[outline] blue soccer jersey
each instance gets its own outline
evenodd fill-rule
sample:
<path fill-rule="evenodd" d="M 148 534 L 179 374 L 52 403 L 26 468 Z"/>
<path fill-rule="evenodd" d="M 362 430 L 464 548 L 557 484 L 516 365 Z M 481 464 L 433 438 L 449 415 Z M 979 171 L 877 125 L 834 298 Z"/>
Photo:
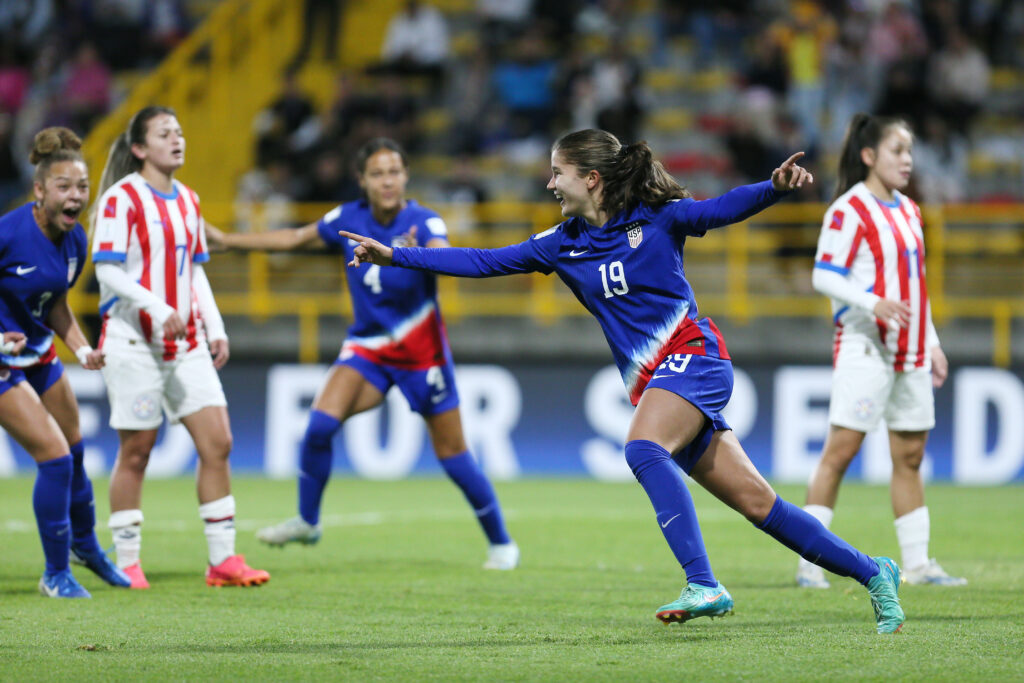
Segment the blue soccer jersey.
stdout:
<path fill-rule="evenodd" d="M 372 266 L 348 272 L 348 288 L 353 306 L 354 318 L 342 353 L 351 352 L 372 361 L 407 369 L 424 369 L 444 363 L 450 355 L 445 331 L 436 296 L 436 277 L 430 273 L 393 267 Z M 374 218 L 367 202 L 361 200 L 339 206 L 324 216 L 318 223 L 319 236 L 333 249 L 343 252 L 347 261 L 353 258 L 354 243 L 338 235 L 338 229 L 370 236 L 385 244 L 399 244 L 412 229 L 416 229 L 416 243 L 422 245 L 435 238 L 448 239 L 444 221 L 434 212 L 410 200 L 389 225 L 383 227 Z"/>
<path fill-rule="evenodd" d="M 54 243 L 40 229 L 32 214 L 32 204 L 25 204 L 0 218 L 0 325 L 3 331 L 20 331 L 26 335 L 26 346 L 19 356 L 0 355 L 0 366 L 24 368 L 48 362 L 56 355 L 53 345 L 53 331 L 46 322 L 53 305 L 77 280 L 84 265 L 87 251 L 87 239 L 84 229 L 78 224 Z"/>
<path fill-rule="evenodd" d="M 729 359 L 722 335 L 709 318 L 699 318 L 693 291 L 684 273 L 683 248 L 687 236 L 702 236 L 709 229 L 743 220 L 776 201 L 781 195 L 767 182 L 740 187 L 718 198 L 702 201 L 681 199 L 656 207 L 642 205 L 634 210 L 621 212 L 602 227 L 595 227 L 580 218 L 572 218 L 521 243 L 493 250 L 395 248 L 393 264 L 455 275 L 479 277 L 537 271 L 545 273 L 556 272 L 601 325 L 632 402 L 636 404 L 656 368 L 670 354 L 691 354 Z"/>

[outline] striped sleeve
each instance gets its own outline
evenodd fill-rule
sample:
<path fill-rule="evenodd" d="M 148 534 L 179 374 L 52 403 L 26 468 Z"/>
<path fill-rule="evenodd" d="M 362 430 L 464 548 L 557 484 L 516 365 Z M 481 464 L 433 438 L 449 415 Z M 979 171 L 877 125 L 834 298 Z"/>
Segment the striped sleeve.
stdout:
<path fill-rule="evenodd" d="M 855 258 L 863 236 L 863 229 L 857 213 L 841 202 L 835 202 L 826 213 L 819 237 L 815 261 L 815 267 L 844 275 L 848 274 Z"/>
<path fill-rule="evenodd" d="M 100 199 L 96 215 L 96 222 L 92 253 L 94 262 L 105 261 L 126 262 L 126 257 L 131 223 L 135 220 L 136 207 L 122 187 L 118 185 L 110 188 Z"/>

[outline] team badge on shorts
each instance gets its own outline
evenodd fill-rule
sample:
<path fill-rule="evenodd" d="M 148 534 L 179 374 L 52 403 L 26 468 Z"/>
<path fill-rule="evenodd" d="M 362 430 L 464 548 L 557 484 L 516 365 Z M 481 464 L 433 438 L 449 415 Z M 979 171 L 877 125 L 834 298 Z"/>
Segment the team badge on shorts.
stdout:
<path fill-rule="evenodd" d="M 132 406 L 132 411 L 134 416 L 139 419 L 149 419 L 155 416 L 159 408 L 159 402 L 151 395 L 144 395 L 136 398 Z"/>
<path fill-rule="evenodd" d="M 854 411 L 858 419 L 866 420 L 872 417 L 875 411 L 874 401 L 869 398 L 864 398 L 857 400 L 854 406 Z"/>

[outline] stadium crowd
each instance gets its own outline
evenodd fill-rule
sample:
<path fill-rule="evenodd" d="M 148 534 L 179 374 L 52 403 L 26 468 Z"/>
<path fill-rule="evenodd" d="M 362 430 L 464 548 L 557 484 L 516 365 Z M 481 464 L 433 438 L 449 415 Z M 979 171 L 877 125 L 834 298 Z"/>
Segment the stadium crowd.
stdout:
<path fill-rule="evenodd" d="M 626 0 L 573 0 L 554 4 L 522 0 L 477 0 L 470 11 L 445 13 L 420 0 L 409 0 L 387 24 L 379 62 L 359 72 L 339 72 L 329 106 L 318 108 L 296 78 L 312 59 L 334 60 L 345 45 L 310 50 L 306 39 L 281 76 L 280 96 L 254 120 L 255 167 L 238 181 L 241 201 L 343 201 L 359 194 L 350 169 L 352 153 L 367 139 L 381 134 L 399 142 L 414 155 L 435 154 L 451 158 L 450 173 L 425 188 L 426 199 L 479 201 L 500 196 L 531 200 L 541 186 L 529 164 L 561 131 L 600 126 L 626 140 L 650 138 L 666 151 L 666 163 L 701 196 L 766 175 L 790 149 L 805 148 L 812 168 L 836 154 L 845 123 L 856 110 L 906 116 L 918 136 L 915 194 L 927 202 L 1004 198 L 1007 188 L 969 182 L 968 158 L 979 149 L 1004 158 L 1022 154 L 1011 140 L 1017 129 L 985 125 L 992 69 L 1024 69 L 1024 5 L 1007 0 L 729 0 L 710 4 L 686 0 L 665 0 L 640 7 Z M 134 77 L 165 55 L 213 4 L 183 0 L 42 0 L 0 3 L 0 206 L 27 192 L 31 175 L 23 160 L 34 133 L 47 125 L 66 125 L 83 135 L 124 93 Z M 343 0 L 309 0 L 306 23 L 344 18 Z M 674 110 L 685 110 L 693 123 L 688 132 L 661 132 L 655 120 Z M 655 87 L 650 78 L 670 71 L 678 78 L 670 87 Z M 425 124 L 428 113 L 443 112 L 441 133 Z M 501 173 L 481 172 L 479 160 L 495 158 Z M 820 199 L 831 183 L 821 182 L 805 198 Z M 1021 98 L 1012 96 L 1002 113 L 1020 112 Z M 526 177 L 510 185 L 510 167 Z"/>

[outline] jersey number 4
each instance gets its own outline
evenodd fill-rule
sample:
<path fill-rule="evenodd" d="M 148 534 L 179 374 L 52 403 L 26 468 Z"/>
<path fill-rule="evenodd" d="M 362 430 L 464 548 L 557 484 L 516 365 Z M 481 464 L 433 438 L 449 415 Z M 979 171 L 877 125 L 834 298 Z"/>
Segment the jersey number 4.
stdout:
<path fill-rule="evenodd" d="M 622 262 L 618 261 L 614 261 L 609 264 L 602 264 L 598 267 L 601 275 L 605 298 L 611 298 L 614 296 L 627 294 L 629 290 L 625 276 Z M 610 280 L 612 287 L 608 286 Z"/>
<path fill-rule="evenodd" d="M 382 290 L 381 278 L 380 274 L 381 270 L 381 266 L 372 264 L 363 276 L 363 284 L 370 289 L 373 294 L 380 294 Z"/>

